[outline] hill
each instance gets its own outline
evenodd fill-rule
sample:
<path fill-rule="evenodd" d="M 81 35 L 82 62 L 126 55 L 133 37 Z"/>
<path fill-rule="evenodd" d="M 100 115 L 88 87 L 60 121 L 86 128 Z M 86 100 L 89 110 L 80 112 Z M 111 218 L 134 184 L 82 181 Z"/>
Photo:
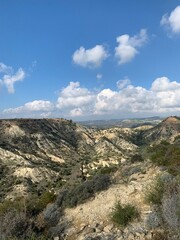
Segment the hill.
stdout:
<path fill-rule="evenodd" d="M 87 239 L 151 239 L 156 240 L 151 233 L 155 231 L 155 236 L 159 235 L 161 239 L 176 239 L 180 233 L 172 230 L 172 226 L 177 228 L 180 220 L 173 215 L 171 219 L 167 218 L 167 204 L 174 204 L 176 212 L 180 210 L 178 203 L 179 191 L 178 179 L 180 172 L 180 150 L 180 117 L 171 116 L 154 126 L 139 126 L 135 128 L 122 128 L 116 127 L 105 129 L 97 129 L 86 127 L 66 119 L 22 119 L 0 120 L 0 235 L 2 239 L 31 239 L 34 233 L 36 239 Z M 119 227 L 112 220 L 110 216 L 117 201 L 124 206 L 135 206 L 138 210 L 139 218 L 130 224 Z M 159 202 L 153 197 L 148 203 L 144 201 L 148 186 L 152 186 L 149 192 L 160 198 Z M 162 180 L 160 187 L 154 183 L 159 175 Z M 12 222 L 12 231 L 6 232 L 8 222 Z M 23 232 L 17 229 L 22 222 L 26 223 L 22 226 Z M 168 187 L 162 188 L 164 181 L 168 181 Z M 165 227 L 160 221 L 167 223 Z M 169 229 L 166 234 L 164 229 Z M 161 220 L 158 214 L 163 216 Z"/>

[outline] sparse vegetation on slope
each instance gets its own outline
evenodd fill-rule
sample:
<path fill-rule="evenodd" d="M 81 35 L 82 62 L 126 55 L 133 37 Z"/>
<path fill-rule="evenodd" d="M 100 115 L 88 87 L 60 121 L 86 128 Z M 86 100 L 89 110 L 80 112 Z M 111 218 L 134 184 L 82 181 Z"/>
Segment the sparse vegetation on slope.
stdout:
<path fill-rule="evenodd" d="M 134 206 L 129 204 L 123 205 L 121 205 L 118 201 L 115 206 L 111 214 L 111 218 L 113 222 L 119 225 L 124 227 L 130 222 L 139 216 L 138 210 Z"/>
<path fill-rule="evenodd" d="M 127 240 L 130 235 L 129 228 L 135 227 L 134 223 L 144 226 L 145 216 L 147 217 L 147 225 L 140 234 L 148 234 L 149 229 L 154 231 L 153 240 L 160 238 L 171 240 L 179 237 L 180 217 L 180 195 L 179 179 L 180 171 L 180 144 L 179 140 L 180 122 L 178 118 L 171 117 L 155 127 L 148 127 L 129 129 L 114 128 L 101 130 L 89 129 L 64 119 L 30 119 L 0 120 L 0 192 L 0 239 L 6 240 L 19 239 L 50 239 L 55 237 L 66 238 L 69 230 L 72 226 L 71 220 L 67 222 L 67 211 L 75 213 L 78 208 L 80 214 L 85 213 L 83 220 L 92 219 L 97 219 L 100 211 L 103 222 L 99 228 L 100 222 L 96 222 L 91 230 L 92 234 L 88 233 L 89 229 L 85 226 L 74 230 L 72 236 L 77 236 L 72 239 L 78 239 L 79 231 L 83 231 L 87 236 L 100 237 L 99 239 L 107 239 L 106 231 L 115 239 L 120 236 L 115 226 L 123 226 L 127 230 L 122 233 L 122 237 Z M 110 219 L 116 224 L 111 227 L 104 228 L 105 221 L 110 221 L 108 215 L 115 200 L 120 202 L 115 205 Z M 143 201 L 143 191 L 146 185 L 150 186 L 146 195 L 146 205 Z M 160 177 L 151 184 L 152 180 L 160 173 Z M 7 231 L 9 224 L 13 225 L 11 231 Z M 86 212 L 85 206 L 91 206 L 90 210 Z M 135 207 L 139 205 L 141 205 L 139 213 Z M 152 207 L 152 211 L 148 215 L 146 211 Z M 138 215 L 142 217 L 133 222 Z M 112 198 L 105 195 L 112 194 Z M 101 205 L 95 205 L 96 201 Z M 135 240 L 136 233 L 133 233 Z"/>
<path fill-rule="evenodd" d="M 180 237 L 180 181 L 179 177 L 174 177 L 168 173 L 157 178 L 155 181 L 150 187 L 146 193 L 146 200 L 150 204 L 154 205 L 155 206 L 154 211 L 149 216 L 147 220 L 148 227 L 152 228 L 160 226 L 162 229 L 166 229 L 166 231 L 168 238 L 166 239 L 171 239 L 172 235 L 175 235 L 175 237 Z M 151 217 L 154 216 L 153 218 Z"/>
<path fill-rule="evenodd" d="M 166 141 L 162 141 L 162 142 L 149 148 L 150 158 L 151 159 L 153 163 L 157 164 L 159 166 L 165 166 L 170 173 L 174 175 L 176 175 L 180 174 L 180 143 L 177 143 L 171 144 Z"/>

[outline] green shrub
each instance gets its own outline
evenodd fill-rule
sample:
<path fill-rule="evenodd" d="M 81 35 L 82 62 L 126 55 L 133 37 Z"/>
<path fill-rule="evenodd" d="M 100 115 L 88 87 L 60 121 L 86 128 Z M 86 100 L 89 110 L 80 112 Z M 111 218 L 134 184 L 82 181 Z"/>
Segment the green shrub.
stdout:
<path fill-rule="evenodd" d="M 59 206 L 70 207 L 74 207 L 79 204 L 83 203 L 88 199 L 94 196 L 96 192 L 102 191 L 107 189 L 111 183 L 110 177 L 109 175 L 105 175 L 99 174 L 101 175 L 96 175 L 90 180 L 88 180 L 76 186 L 71 187 L 70 189 L 66 191 L 62 191 L 57 198 L 57 205 Z"/>
<path fill-rule="evenodd" d="M 27 219 L 26 214 L 23 212 L 21 212 L 14 210 L 11 209 L 2 216 L 0 216 L 0 239 L 4 240 L 9 239 L 22 239 L 22 238 L 24 239 L 29 226 L 29 219 Z"/>
<path fill-rule="evenodd" d="M 27 203 L 27 210 L 29 214 L 35 215 L 42 211 L 47 205 L 47 204 L 55 201 L 56 197 L 57 196 L 53 193 L 55 192 L 46 191 L 48 192 L 44 192 L 41 196 L 35 196 L 35 195 L 28 199 L 26 205 Z"/>
<path fill-rule="evenodd" d="M 115 223 L 119 225 L 124 227 L 130 222 L 134 219 L 138 217 L 139 215 L 138 211 L 134 206 L 130 204 L 122 205 L 118 202 L 115 206 L 111 214 L 111 220 Z"/>
<path fill-rule="evenodd" d="M 99 170 L 100 174 L 110 174 L 116 172 L 118 168 L 117 166 L 112 166 L 108 167 L 104 167 Z"/>
<path fill-rule="evenodd" d="M 130 160 L 132 162 L 130 163 L 143 162 L 143 158 L 141 154 L 136 154 L 132 156 Z"/>
<path fill-rule="evenodd" d="M 161 179 L 163 178 L 158 177 L 149 187 L 146 191 L 145 195 L 145 199 L 147 203 L 160 205 L 162 201 L 163 195 L 165 191 L 165 185 L 163 180 Z"/>
<path fill-rule="evenodd" d="M 156 145 L 152 147 L 148 150 L 150 154 L 150 158 L 152 161 L 153 162 L 159 166 L 166 166 L 167 169 L 169 173 L 173 174 L 175 176 L 179 174 L 180 174 L 180 143 L 178 143 L 170 144 L 164 141 L 160 142 L 162 143 Z"/>
<path fill-rule="evenodd" d="M 24 197 L 21 197 L 17 198 L 13 200 L 5 200 L 1 203 L 0 204 L 0 216 L 3 215 L 8 212 L 12 210 L 16 210 L 18 212 L 23 211 L 25 208 L 25 199 Z"/>
<path fill-rule="evenodd" d="M 169 239 L 166 232 L 154 231 L 152 236 L 152 240 L 168 240 Z"/>

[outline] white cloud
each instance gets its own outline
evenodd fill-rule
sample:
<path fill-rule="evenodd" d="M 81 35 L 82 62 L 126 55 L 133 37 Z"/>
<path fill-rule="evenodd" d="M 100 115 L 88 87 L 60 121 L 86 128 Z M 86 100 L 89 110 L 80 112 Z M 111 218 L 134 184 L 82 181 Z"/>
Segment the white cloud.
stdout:
<path fill-rule="evenodd" d="M 83 112 L 81 108 L 74 108 L 76 109 L 72 109 L 70 112 L 70 116 L 74 117 L 78 117 L 83 115 Z"/>
<path fill-rule="evenodd" d="M 25 114 L 35 112 L 41 112 L 40 114 L 42 114 L 42 112 L 46 112 L 46 113 L 52 111 L 54 109 L 54 105 L 49 101 L 40 100 L 36 100 L 31 102 L 26 103 L 22 106 L 16 108 L 12 108 L 6 109 L 2 112 L 5 114 Z"/>
<path fill-rule="evenodd" d="M 172 108 L 172 110 L 175 108 L 180 108 L 180 83 L 173 81 L 171 82 L 168 78 L 164 77 L 160 77 L 162 78 L 157 78 L 153 83 L 151 89 L 156 95 L 158 103 L 159 109 L 161 109 L 162 112 L 164 108 L 165 109 Z"/>
<path fill-rule="evenodd" d="M 107 117 L 111 118 L 116 117 L 120 118 L 129 116 L 134 117 L 141 117 L 157 115 L 176 115 L 180 114 L 180 83 L 175 81 L 171 81 L 166 77 L 161 77 L 153 80 L 150 90 L 141 86 L 133 86 L 128 78 L 118 81 L 117 88 L 116 90 L 109 89 L 105 89 L 95 92 L 82 87 L 81 87 L 79 82 L 70 82 L 68 86 L 61 90 L 59 97 L 56 104 L 54 104 L 49 101 L 38 100 L 24 104 L 25 105 L 15 108 L 5 109 L 3 112 L 3 117 L 9 116 L 10 117 L 20 116 L 35 117 L 43 117 L 52 116 L 81 119 L 86 117 L 97 118 L 102 118 Z"/>
<path fill-rule="evenodd" d="M 38 100 L 34 100 L 36 101 L 26 103 L 24 106 L 27 111 L 51 111 L 53 109 L 53 105 L 50 101 Z"/>
<path fill-rule="evenodd" d="M 146 29 L 141 29 L 139 34 L 135 35 L 136 36 L 131 37 L 127 34 L 117 37 L 117 41 L 118 45 L 115 49 L 115 55 L 118 59 L 118 63 L 121 64 L 123 64 L 129 62 L 139 53 L 137 49 L 141 47 L 146 43 L 148 38 Z"/>
<path fill-rule="evenodd" d="M 110 89 L 103 89 L 102 91 L 97 94 L 95 102 L 95 106 L 94 113 L 97 114 L 101 114 L 103 112 L 107 112 L 111 111 L 111 108 L 112 106 L 117 93 L 113 91 Z M 116 106 L 112 107 L 115 108 L 115 107 Z"/>
<path fill-rule="evenodd" d="M 0 63 L 0 73 L 4 73 L 9 74 L 13 72 L 13 71 L 12 67 L 8 66 L 3 63 Z"/>
<path fill-rule="evenodd" d="M 13 68 L 4 64 L 5 63 L 0 63 L 0 73 L 3 74 L 2 78 L 0 80 L 1 85 L 6 87 L 9 93 L 14 93 L 15 89 L 14 88 L 14 84 L 19 81 L 22 81 L 25 77 L 26 76 L 25 71 L 21 68 L 20 67 L 16 73 L 15 74 Z"/>
<path fill-rule="evenodd" d="M 86 88 L 84 88 L 80 87 L 80 83 L 78 82 L 70 82 L 70 84 L 60 92 L 60 95 L 57 101 L 57 108 L 62 109 L 74 107 L 73 108 L 84 106 L 85 106 L 91 103 L 94 97 L 93 93 L 92 93 Z"/>
<path fill-rule="evenodd" d="M 52 114 L 52 112 L 44 112 L 39 115 L 43 118 L 47 118 L 51 116 Z"/>
<path fill-rule="evenodd" d="M 116 83 L 118 88 L 121 89 L 122 89 L 127 86 L 131 84 L 131 83 L 130 79 L 126 77 L 127 78 L 125 78 L 121 80 L 117 81 L 117 83 Z"/>
<path fill-rule="evenodd" d="M 19 81 L 22 81 L 25 77 L 25 73 L 21 67 L 14 75 L 4 75 L 2 79 L 3 84 L 7 87 L 9 93 L 14 93 L 15 89 L 14 91 L 14 84 Z"/>
<path fill-rule="evenodd" d="M 166 77 L 160 77 L 162 78 L 158 78 L 152 83 L 151 90 L 155 92 L 170 91 L 171 91 L 175 90 L 180 89 L 180 83 L 175 82 L 177 81 L 172 81 L 172 82 Z"/>
<path fill-rule="evenodd" d="M 95 113 L 98 114 L 107 114 L 107 113 L 112 115 L 116 113 L 123 114 L 132 114 L 136 113 L 141 114 L 141 116 L 148 114 L 159 114 L 164 113 L 168 114 L 178 112 L 180 113 L 180 83 L 174 81 L 170 81 L 167 77 L 161 77 L 163 78 L 158 78 L 154 80 L 150 89 L 149 90 L 140 86 L 136 87 L 132 85 L 129 85 L 120 89 L 120 91 L 113 92 L 109 89 L 110 90 L 103 90 L 97 95 L 95 107 Z"/>
<path fill-rule="evenodd" d="M 180 32 L 180 6 L 177 6 L 170 14 L 170 15 L 167 14 L 163 15 L 163 16 L 160 23 L 161 25 L 166 27 L 172 31 L 172 33 L 177 34 L 179 34 Z"/>
<path fill-rule="evenodd" d="M 85 49 L 84 47 L 80 47 L 79 49 L 75 51 L 72 57 L 73 60 L 75 64 L 79 65 L 83 67 L 97 67 L 101 66 L 102 62 L 108 57 L 108 53 L 104 46 L 100 45 L 96 45 L 96 46 L 90 49 Z"/>

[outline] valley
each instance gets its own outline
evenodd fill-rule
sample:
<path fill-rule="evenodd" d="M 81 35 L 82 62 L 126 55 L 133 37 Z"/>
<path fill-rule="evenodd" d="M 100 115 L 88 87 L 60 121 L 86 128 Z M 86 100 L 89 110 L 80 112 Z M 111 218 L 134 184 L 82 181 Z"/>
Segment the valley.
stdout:
<path fill-rule="evenodd" d="M 30 239 L 34 233 L 35 239 L 65 239 L 69 240 L 74 239 L 84 240 L 97 239 L 117 240 L 124 239 L 149 239 L 158 240 L 157 235 L 162 237 L 158 239 L 177 239 L 179 232 L 174 231 L 174 236 L 172 233 L 175 225 L 167 223 L 162 224 L 160 218 L 156 216 L 158 223 L 151 227 L 147 226 L 147 219 L 159 214 L 160 210 L 156 211 L 153 202 L 146 202 L 146 190 L 159 178 L 166 179 L 174 186 L 176 197 L 172 201 L 178 202 L 180 195 L 179 187 L 180 161 L 180 117 L 171 116 L 163 120 L 146 120 L 138 123 L 131 121 L 127 128 L 127 121 L 123 126 L 108 127 L 101 123 L 102 128 L 85 126 L 70 120 L 60 119 L 18 119 L 0 120 L 0 219 L 1 223 L 0 232 L 1 239 Z M 123 205 L 135 205 L 138 209 L 139 217 L 123 227 L 112 221 L 110 215 L 118 201 Z M 9 213 L 17 226 L 17 215 L 20 221 L 25 218 L 26 225 L 22 234 L 17 231 L 6 233 L 4 226 Z M 163 208 L 164 198 L 169 194 L 165 191 L 159 208 Z M 176 217 L 176 227 L 179 226 L 180 219 Z M 166 217 L 162 217 L 162 221 L 166 221 Z M 30 227 L 32 232 L 27 233 Z M 17 201 L 22 204 L 17 206 Z M 164 231 L 168 228 L 168 234 Z M 180 207 L 177 202 L 177 209 Z"/>

